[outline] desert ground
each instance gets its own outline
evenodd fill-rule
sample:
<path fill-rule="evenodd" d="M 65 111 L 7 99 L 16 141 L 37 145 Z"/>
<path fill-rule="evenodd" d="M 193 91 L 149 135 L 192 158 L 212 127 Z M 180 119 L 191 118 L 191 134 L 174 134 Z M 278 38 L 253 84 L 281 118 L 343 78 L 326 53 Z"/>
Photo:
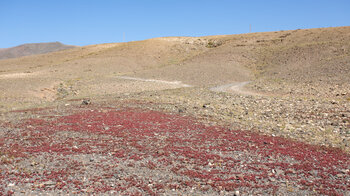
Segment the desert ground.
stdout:
<path fill-rule="evenodd" d="M 49 53 L 0 60 L 0 191 L 4 195 L 73 194 L 174 195 L 350 195 L 350 27 L 336 27 L 334 28 L 304 29 L 285 31 L 199 37 L 168 37 L 122 43 L 110 43 L 73 48 Z"/>

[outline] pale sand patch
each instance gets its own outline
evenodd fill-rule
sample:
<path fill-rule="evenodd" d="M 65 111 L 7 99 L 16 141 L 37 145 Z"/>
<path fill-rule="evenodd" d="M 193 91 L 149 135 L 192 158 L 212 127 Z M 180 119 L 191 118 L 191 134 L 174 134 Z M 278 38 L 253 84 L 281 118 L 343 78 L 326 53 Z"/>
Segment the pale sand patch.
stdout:
<path fill-rule="evenodd" d="M 43 100 L 50 101 L 54 101 L 57 97 L 57 87 L 59 84 L 59 82 L 54 82 L 49 86 L 42 88 L 37 89 L 29 92 L 35 97 L 39 98 Z"/>
<path fill-rule="evenodd" d="M 261 94 L 244 89 L 244 85 L 245 86 L 250 83 L 250 81 L 247 81 L 243 82 L 238 82 L 216 86 L 209 89 L 216 92 L 229 92 L 246 95 L 263 95 Z"/>
<path fill-rule="evenodd" d="M 9 79 L 24 78 L 29 77 L 36 76 L 40 74 L 40 72 L 31 72 L 27 73 L 21 72 L 23 73 L 18 73 L 4 74 L 0 75 L 0 79 Z"/>
<path fill-rule="evenodd" d="M 129 80 L 133 80 L 147 82 L 163 83 L 165 84 L 176 85 L 180 87 L 191 87 L 191 85 L 185 84 L 184 84 L 180 81 L 168 81 L 162 80 L 150 79 L 138 78 L 126 76 L 117 76 L 117 78 L 122 79 Z"/>

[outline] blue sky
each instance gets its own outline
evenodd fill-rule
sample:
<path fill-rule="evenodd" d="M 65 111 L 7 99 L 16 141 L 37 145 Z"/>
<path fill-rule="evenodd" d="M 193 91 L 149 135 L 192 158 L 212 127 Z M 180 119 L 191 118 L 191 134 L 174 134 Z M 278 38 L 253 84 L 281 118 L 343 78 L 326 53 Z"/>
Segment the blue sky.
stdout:
<path fill-rule="evenodd" d="M 25 43 L 31 43 L 59 41 L 66 44 L 77 45 L 84 45 L 115 42 L 122 42 L 125 33 L 125 41 L 132 41 L 165 36 L 195 36 L 248 33 L 250 23 L 254 32 L 273 31 L 325 27 L 350 26 L 350 0 L 344 0 L 123 0 L 0 0 L 0 48 L 6 48 Z"/>

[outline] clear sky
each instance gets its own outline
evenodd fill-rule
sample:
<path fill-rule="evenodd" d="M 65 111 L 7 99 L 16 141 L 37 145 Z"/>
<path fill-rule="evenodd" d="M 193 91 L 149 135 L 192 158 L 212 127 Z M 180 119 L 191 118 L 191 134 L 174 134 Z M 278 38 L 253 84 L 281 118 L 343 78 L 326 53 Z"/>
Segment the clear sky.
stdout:
<path fill-rule="evenodd" d="M 248 33 L 250 23 L 252 27 L 252 32 L 274 31 L 296 29 L 343 26 L 350 26 L 350 0 L 0 0 L 0 48 L 5 48 L 27 43 L 60 41 L 65 44 L 80 45 L 140 40 L 157 37 L 170 36 L 196 36 L 230 34 Z"/>

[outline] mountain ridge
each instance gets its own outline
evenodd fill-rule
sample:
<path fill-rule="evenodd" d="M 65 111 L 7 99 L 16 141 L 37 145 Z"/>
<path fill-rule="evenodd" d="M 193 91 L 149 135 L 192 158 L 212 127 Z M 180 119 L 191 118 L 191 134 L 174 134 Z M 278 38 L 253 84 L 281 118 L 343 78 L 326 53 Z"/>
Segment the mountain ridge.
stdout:
<path fill-rule="evenodd" d="M 63 44 L 60 42 L 46 42 L 44 43 L 32 43 L 22 44 L 14 47 L 6 48 L 0 48 L 0 59 L 16 58 L 26 56 L 34 55 L 39 54 L 43 54 L 62 50 L 69 49 L 77 47 L 78 46 L 68 45 Z"/>

